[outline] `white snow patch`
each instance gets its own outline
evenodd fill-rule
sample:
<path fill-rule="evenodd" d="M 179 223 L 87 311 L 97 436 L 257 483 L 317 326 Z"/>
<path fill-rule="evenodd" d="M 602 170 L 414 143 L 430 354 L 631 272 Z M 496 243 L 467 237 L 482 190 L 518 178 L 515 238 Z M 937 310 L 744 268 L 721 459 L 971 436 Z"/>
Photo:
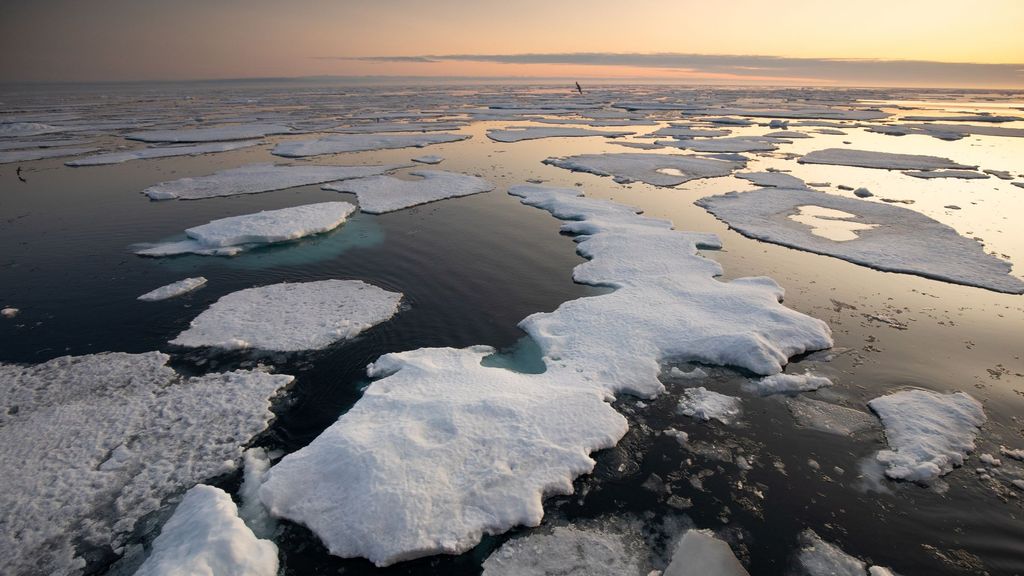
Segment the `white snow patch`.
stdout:
<path fill-rule="evenodd" d="M 602 136 L 608 138 L 615 138 L 635 134 L 630 131 L 604 131 L 573 127 L 541 127 L 531 126 L 520 128 L 494 129 L 488 130 L 487 135 L 490 139 L 498 142 L 511 143 L 527 140 L 547 138 L 566 137 L 581 137 Z"/>
<path fill-rule="evenodd" d="M 235 150 L 255 146 L 263 143 L 259 140 L 247 140 L 238 142 L 218 142 L 194 145 L 152 147 L 126 151 L 109 153 L 91 156 L 66 162 L 66 165 L 75 167 L 116 164 L 138 159 L 148 159 L 192 155 L 197 155 Z"/>
<path fill-rule="evenodd" d="M 416 180 L 405 180 L 388 176 L 377 176 L 328 184 L 323 189 L 357 194 L 360 211 L 373 214 L 381 214 L 435 201 L 486 192 L 493 190 L 495 186 L 485 179 L 475 176 L 452 172 L 433 170 L 419 170 L 409 174 L 420 178 Z"/>
<path fill-rule="evenodd" d="M 685 155 L 630 153 L 613 153 L 609 154 L 589 154 L 559 158 L 547 158 L 543 163 L 574 171 L 588 172 L 602 176 L 613 176 L 616 182 L 623 183 L 639 181 L 658 186 L 675 186 L 695 179 L 725 176 L 742 167 L 742 163 Z M 679 174 L 665 174 L 663 169 L 677 169 Z"/>
<path fill-rule="evenodd" d="M 1004 446 L 1000 446 L 1000 450 L 1001 454 L 1005 456 L 1015 460 L 1024 461 L 1024 449 L 1011 449 Z"/>
<path fill-rule="evenodd" d="M 711 530 L 697 530 L 691 529 L 686 532 L 678 544 L 673 555 L 670 563 L 661 576 L 749 576 L 749 574 L 736 557 L 727 543 L 715 537 Z"/>
<path fill-rule="evenodd" d="M 454 142 L 469 139 L 470 135 L 447 133 L 424 133 L 420 134 L 340 134 L 328 136 L 317 140 L 286 142 L 278 144 L 273 150 L 273 154 L 285 157 L 305 157 L 328 154 L 413 147 L 424 147 L 429 145 Z"/>
<path fill-rule="evenodd" d="M 685 397 L 680 400 L 678 406 L 678 412 L 687 416 L 705 421 L 715 419 L 725 424 L 730 424 L 738 418 L 742 411 L 741 399 L 708 390 L 703 387 L 684 389 Z"/>
<path fill-rule="evenodd" d="M 825 377 L 817 376 L 809 373 L 801 374 L 791 374 L 779 373 L 748 382 L 743 385 L 744 390 L 753 393 L 763 396 L 778 394 L 792 394 L 817 390 L 823 387 L 833 386 L 831 380 Z"/>
<path fill-rule="evenodd" d="M 852 166 L 870 168 L 896 170 L 936 170 L 940 169 L 967 170 L 972 170 L 978 167 L 960 164 L 946 158 L 922 155 L 902 154 L 839 148 L 831 148 L 811 152 L 800 158 L 797 162 L 804 163 Z"/>
<path fill-rule="evenodd" d="M 128 139 L 146 142 L 179 143 L 209 142 L 239 140 L 247 140 L 264 137 L 270 135 L 291 133 L 295 130 L 287 126 L 272 124 L 243 124 L 217 127 L 149 131 L 132 133 L 124 137 Z"/>
<path fill-rule="evenodd" d="M 171 343 L 191 347 L 208 346 L 229 349 L 250 348 L 275 351 L 296 351 L 322 349 L 337 341 L 353 338 L 370 327 L 388 320 L 397 313 L 402 294 L 388 291 L 357 280 L 325 280 L 300 283 L 281 283 L 237 291 L 222 297 L 192 321 L 189 328 L 177 336 Z"/>
<path fill-rule="evenodd" d="M 206 284 L 208 280 L 204 277 L 193 277 L 177 281 L 146 293 L 136 299 L 143 301 L 158 301 L 176 297 L 195 290 Z"/>
<path fill-rule="evenodd" d="M 703 379 L 708 377 L 707 372 L 700 367 L 696 367 L 692 370 L 688 372 L 684 372 L 677 367 L 674 367 L 669 371 L 669 375 L 674 378 L 689 379 Z"/>
<path fill-rule="evenodd" d="M 270 164 L 255 164 L 219 171 L 210 175 L 199 177 L 190 177 L 159 183 L 146 189 L 142 192 L 154 200 L 181 199 L 197 199 L 244 194 L 259 193 L 333 181 L 378 175 L 404 166 L 401 165 L 351 166 L 324 166 L 320 165 L 282 166 Z"/>

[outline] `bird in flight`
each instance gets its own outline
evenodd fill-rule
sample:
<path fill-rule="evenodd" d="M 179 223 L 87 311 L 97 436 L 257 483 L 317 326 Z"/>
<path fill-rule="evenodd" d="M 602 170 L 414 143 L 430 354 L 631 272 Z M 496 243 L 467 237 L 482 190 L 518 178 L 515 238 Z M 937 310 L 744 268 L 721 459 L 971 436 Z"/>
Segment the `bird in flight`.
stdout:
<path fill-rule="evenodd" d="M 583 93 L 583 91 L 579 83 L 575 81 L 575 85 L 578 92 L 582 95 Z"/>

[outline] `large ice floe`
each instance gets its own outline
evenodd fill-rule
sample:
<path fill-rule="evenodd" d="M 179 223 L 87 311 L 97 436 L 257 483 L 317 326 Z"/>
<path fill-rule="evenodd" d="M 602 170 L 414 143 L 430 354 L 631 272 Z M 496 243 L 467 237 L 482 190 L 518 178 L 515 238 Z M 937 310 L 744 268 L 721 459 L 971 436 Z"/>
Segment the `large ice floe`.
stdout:
<path fill-rule="evenodd" d="M 586 172 L 602 176 L 612 176 L 616 182 L 623 183 L 639 181 L 658 186 L 675 186 L 695 179 L 719 177 L 728 175 L 733 171 L 742 167 L 745 163 L 694 156 L 673 154 L 615 153 L 607 154 L 589 154 L 565 157 L 552 157 L 545 159 L 544 163 L 573 171 Z"/>
<path fill-rule="evenodd" d="M 0 561 L 7 572 L 19 574 L 76 574 L 87 566 L 81 555 L 94 557 L 97 550 L 118 553 L 139 520 L 196 483 L 234 470 L 242 455 L 242 447 L 271 421 L 270 399 L 293 378 L 253 370 L 184 378 L 166 365 L 170 357 L 158 352 L 139 354 L 110 353 L 60 358 L 35 366 L 0 365 L 0 527 Z"/>
<path fill-rule="evenodd" d="M 724 138 L 669 140 L 657 140 L 654 144 L 691 150 L 697 152 L 729 152 L 733 153 L 763 151 L 772 151 L 777 149 L 777 144 L 768 138 L 758 137 L 745 137 L 741 136 Z"/>
<path fill-rule="evenodd" d="M 889 449 L 880 451 L 875 458 L 886 467 L 885 474 L 890 478 L 928 484 L 963 464 L 965 456 L 974 450 L 979 427 L 987 420 L 982 405 L 965 392 L 946 394 L 917 389 L 897 392 L 871 400 L 867 405 L 881 418 Z"/>
<path fill-rule="evenodd" d="M 195 290 L 206 284 L 207 279 L 203 277 L 193 277 L 174 282 L 151 291 L 139 296 L 137 299 L 143 301 L 159 301 L 180 296 Z"/>
<path fill-rule="evenodd" d="M 177 336 L 171 343 L 191 347 L 207 346 L 228 349 L 253 349 L 273 351 L 297 351 L 323 349 L 335 342 L 352 338 L 373 326 L 389 319 L 397 313 L 402 295 L 356 280 L 325 280 L 299 283 L 282 283 L 241 290 L 222 297 L 192 321 L 189 328 Z"/>
<path fill-rule="evenodd" d="M 811 152 L 798 159 L 800 163 L 835 165 L 894 170 L 919 170 L 956 169 L 973 170 L 978 166 L 963 165 L 947 158 L 923 155 L 903 154 L 839 148 L 830 148 Z"/>
<path fill-rule="evenodd" d="M 421 170 L 409 173 L 417 180 L 406 180 L 388 176 L 376 176 L 326 184 L 323 189 L 357 194 L 360 211 L 373 214 L 381 214 L 444 199 L 465 196 L 494 190 L 494 185 L 485 179 L 475 176 L 452 172 L 435 170 Z"/>
<path fill-rule="evenodd" d="M 160 257 L 191 253 L 200 255 L 233 256 L 256 246 L 291 241 L 332 230 L 343 224 L 357 208 L 348 202 L 324 202 L 217 219 L 206 224 L 186 229 L 187 240 L 160 243 L 138 248 L 135 253 L 144 256 Z"/>
<path fill-rule="evenodd" d="M 832 345 L 827 324 L 781 306 L 782 288 L 766 277 L 719 282 L 720 265 L 698 255 L 698 246 L 718 246 L 715 236 L 674 231 L 670 222 L 641 217 L 635 209 L 607 201 L 582 198 L 577 190 L 515 185 L 509 193 L 566 221 L 562 230 L 579 235 L 578 252 L 591 260 L 574 269 L 577 282 L 615 288 L 610 294 L 569 301 L 553 312 L 530 315 L 519 324 L 542 349 L 545 373 L 526 374 L 480 364 L 492 348 L 424 349 L 385 355 L 367 369 L 375 379 L 352 409 L 306 447 L 289 455 L 271 469 L 259 495 L 272 513 L 310 527 L 336 556 L 364 556 L 380 566 L 437 553 L 460 553 L 473 547 L 484 534 L 501 533 L 517 525 L 536 526 L 543 517 L 542 497 L 572 492 L 572 479 L 594 467 L 590 452 L 613 446 L 627 430 L 626 420 L 607 404 L 619 392 L 651 397 L 665 389 L 659 380 L 660 361 L 669 358 L 739 366 L 763 375 L 778 373 L 790 356 Z"/>
<path fill-rule="evenodd" d="M 806 529 L 797 537 L 800 548 L 796 556 L 796 561 L 801 569 L 800 573 L 809 576 L 895 576 L 894 572 L 887 568 L 879 566 L 870 566 L 866 563 L 848 554 L 838 547 L 822 539 L 812 529 Z"/>
<path fill-rule="evenodd" d="M 1011 264 L 985 252 L 982 244 L 959 234 L 952 228 L 915 211 L 887 204 L 831 195 L 811 190 L 771 188 L 741 193 L 736 192 L 702 198 L 695 202 L 745 236 L 801 250 L 832 256 L 879 270 L 912 274 L 924 277 L 1014 294 L 1024 293 L 1024 281 L 1010 274 Z M 814 207 L 846 213 L 822 218 L 840 223 L 859 224 L 861 229 L 848 241 L 836 241 L 815 233 L 812 227 L 791 218 L 804 207 Z"/>
<path fill-rule="evenodd" d="M 276 576 L 278 568 L 277 546 L 272 541 L 258 539 L 239 517 L 237 507 L 227 493 L 217 488 L 201 484 L 189 490 L 152 544 L 152 552 L 134 576 Z"/>
<path fill-rule="evenodd" d="M 293 166 L 266 164 L 254 164 L 220 171 L 202 177 L 189 177 L 163 182 L 147 188 L 142 192 L 153 200 L 184 199 L 201 199 L 214 197 L 267 192 L 294 187 L 381 174 L 402 167 L 397 165 L 344 166 L 316 165 Z"/>
<path fill-rule="evenodd" d="M 316 140 L 286 142 L 278 144 L 273 150 L 274 155 L 297 158 L 328 154 L 412 147 L 424 147 L 429 145 L 454 142 L 470 138 L 469 134 L 439 133 L 420 133 L 418 134 L 336 134 Z"/>
<path fill-rule="evenodd" d="M 532 126 L 519 128 L 494 129 L 488 130 L 487 137 L 497 142 L 512 143 L 526 140 L 561 137 L 583 137 L 602 136 L 608 138 L 615 138 L 635 134 L 629 131 L 604 131 L 573 127 L 540 127 Z"/>
<path fill-rule="evenodd" d="M 229 151 L 251 147 L 263 143 L 259 140 L 245 140 L 236 142 L 217 142 L 202 144 L 178 146 L 167 146 L 153 147 L 95 155 L 65 162 L 67 166 L 77 167 L 116 164 L 139 159 L 150 159 L 212 153 Z"/>
<path fill-rule="evenodd" d="M 197 128 L 187 128 L 167 130 L 158 130 L 132 133 L 124 136 L 128 139 L 152 143 L 185 143 L 208 142 L 255 139 L 270 135 L 290 133 L 294 131 L 291 127 L 273 124 L 241 124 L 215 127 Z"/>

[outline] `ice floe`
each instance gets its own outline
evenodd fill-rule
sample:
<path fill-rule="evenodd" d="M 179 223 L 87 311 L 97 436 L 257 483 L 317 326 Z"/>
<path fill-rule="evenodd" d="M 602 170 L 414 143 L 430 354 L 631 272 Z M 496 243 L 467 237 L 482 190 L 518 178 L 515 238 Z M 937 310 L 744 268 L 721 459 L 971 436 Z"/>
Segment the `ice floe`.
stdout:
<path fill-rule="evenodd" d="M 799 374 L 791 374 L 779 373 L 748 382 L 743 385 L 744 390 L 763 396 L 778 394 L 792 394 L 817 390 L 823 387 L 831 386 L 833 382 L 828 378 L 814 375 L 809 373 Z"/>
<path fill-rule="evenodd" d="M 797 162 L 804 163 L 852 166 L 870 168 L 896 170 L 935 170 L 939 169 L 972 170 L 978 166 L 963 165 L 947 158 L 923 155 L 903 154 L 836 148 L 831 148 L 811 152 L 800 158 Z"/>
<path fill-rule="evenodd" d="M 82 146 L 92 144 L 94 140 L 86 139 L 63 139 L 59 140 L 30 140 L 0 141 L 0 151 L 19 149 L 40 148 L 50 148 L 64 146 Z"/>
<path fill-rule="evenodd" d="M 867 405 L 880 417 L 890 449 L 877 452 L 876 459 L 886 467 L 884 474 L 890 478 L 928 484 L 963 464 L 965 456 L 974 450 L 979 427 L 987 420 L 982 405 L 965 392 L 946 394 L 916 389 L 897 392 L 871 400 Z"/>
<path fill-rule="evenodd" d="M 959 235 L 954 229 L 912 210 L 887 204 L 836 196 L 810 190 L 769 188 L 743 193 L 731 193 L 703 198 L 695 202 L 745 236 L 802 250 L 831 256 L 880 270 L 913 274 L 929 278 L 1009 293 L 1024 293 L 1024 281 L 1010 275 L 1011 264 L 986 253 L 979 242 Z M 790 216 L 804 206 L 840 211 L 854 216 L 831 219 L 873 227 L 860 230 L 854 239 L 839 242 L 814 234 L 810 226 L 793 220 Z"/>
<path fill-rule="evenodd" d="M 725 176 L 742 167 L 743 163 L 694 156 L 671 154 L 616 153 L 608 154 L 589 154 L 557 158 L 553 157 L 545 159 L 543 163 L 574 171 L 587 172 L 603 176 L 612 176 L 616 182 L 623 183 L 639 181 L 658 186 L 675 186 L 695 179 Z"/>
<path fill-rule="evenodd" d="M 10 573 L 78 573 L 87 566 L 79 554 L 99 550 L 119 550 L 139 519 L 161 508 L 163 501 L 202 481 L 234 470 L 242 455 L 242 447 L 271 421 L 270 399 L 293 378 L 253 370 L 184 378 L 166 365 L 170 357 L 157 351 L 143 354 L 110 353 L 60 358 L 35 366 L 0 365 L 0 518 L 0 561 Z"/>
<path fill-rule="evenodd" d="M 735 173 L 735 177 L 747 180 L 759 186 L 766 187 L 795 188 L 805 188 L 806 186 L 803 180 L 789 174 L 781 172 L 752 172 L 748 173 Z"/>
<path fill-rule="evenodd" d="M 985 179 L 990 178 L 988 174 L 967 170 L 928 170 L 926 171 L 904 171 L 903 174 L 917 178 L 925 179 L 944 178 L 975 179 Z"/>
<path fill-rule="evenodd" d="M 439 156 L 435 155 L 421 155 L 410 159 L 414 162 L 433 165 L 439 164 L 444 161 L 444 157 Z"/>
<path fill-rule="evenodd" d="M 875 418 L 865 412 L 811 398 L 799 397 L 786 399 L 786 406 L 799 426 L 842 436 L 850 436 L 865 430 L 871 429 L 877 425 Z"/>
<path fill-rule="evenodd" d="M 207 346 L 229 349 L 255 349 L 273 351 L 297 351 L 322 349 L 337 341 L 353 338 L 365 330 L 389 319 L 397 313 L 402 295 L 356 280 L 325 280 L 303 283 L 282 283 L 241 290 L 222 297 L 192 321 L 189 328 L 177 336 L 171 343 L 191 347 Z"/>
<path fill-rule="evenodd" d="M 848 554 L 835 545 L 823 540 L 812 529 L 806 529 L 798 537 L 800 548 L 797 554 L 797 561 L 805 574 L 809 576 L 896 576 L 889 569 L 878 566 L 869 567 L 866 563 Z"/>
<path fill-rule="evenodd" d="M 174 282 L 141 295 L 136 299 L 144 301 L 158 301 L 176 297 L 195 290 L 206 284 L 207 279 L 203 277 L 193 277 Z"/>
<path fill-rule="evenodd" d="M 483 564 L 483 576 L 644 576 L 648 574 L 634 552 L 621 535 L 597 530 L 585 530 L 570 526 L 556 526 L 548 533 L 533 533 L 507 542 L 487 558 Z"/>
<path fill-rule="evenodd" d="M 531 126 L 520 128 L 494 129 L 488 130 L 487 135 L 490 139 L 498 142 L 511 143 L 527 140 L 547 138 L 566 137 L 583 137 L 600 136 L 608 138 L 615 138 L 635 134 L 629 131 L 605 131 L 571 127 L 541 127 Z"/>
<path fill-rule="evenodd" d="M 712 391 L 702 387 L 684 389 L 684 396 L 679 402 L 677 411 L 682 414 L 699 420 L 708 421 L 714 419 L 726 424 L 731 424 L 739 417 L 742 411 L 742 404 L 739 398 Z"/>
<path fill-rule="evenodd" d="M 76 167 L 115 164 L 138 159 L 148 159 L 222 152 L 240 149 L 259 145 L 263 141 L 255 140 L 246 140 L 235 142 L 216 142 L 204 144 L 180 146 L 168 146 L 154 147 L 95 155 L 66 162 L 66 165 Z"/>
<path fill-rule="evenodd" d="M 134 253 L 144 256 L 160 257 L 187 254 L 232 256 L 259 245 L 291 241 L 332 230 L 343 224 L 357 208 L 348 202 L 323 202 L 224 218 L 184 230 L 189 240 L 160 243 L 139 248 Z"/>
<path fill-rule="evenodd" d="M 765 134 L 762 138 L 785 139 L 801 139 L 812 138 L 813 136 L 802 132 L 782 130 L 784 131 L 778 131 Z"/>
<path fill-rule="evenodd" d="M 36 148 L 24 150 L 16 150 L 0 151 L 0 164 L 31 161 L 45 159 L 80 155 L 97 151 L 99 148 L 91 147 L 72 147 L 68 148 Z"/>
<path fill-rule="evenodd" d="M 727 136 L 731 131 L 727 129 L 718 129 L 696 128 L 688 126 L 679 126 L 673 125 L 671 126 L 663 127 L 658 130 L 645 135 L 645 137 L 660 138 L 667 137 L 681 139 L 700 137 L 706 137 L 711 138 L 716 137 Z"/>
<path fill-rule="evenodd" d="M 2 309 L 0 309 L 0 316 L 4 317 L 9 319 L 14 318 L 19 314 L 20 310 L 14 307 L 5 307 Z"/>
<path fill-rule="evenodd" d="M 485 179 L 475 176 L 452 172 L 433 170 L 421 170 L 409 173 L 417 180 L 406 180 L 388 176 L 376 176 L 333 183 L 325 185 L 323 189 L 357 194 L 360 211 L 373 214 L 381 214 L 439 200 L 470 195 L 494 190 L 494 185 Z"/>
<path fill-rule="evenodd" d="M 0 122 L 0 137 L 17 137 L 36 136 L 45 134 L 58 133 L 65 130 L 61 127 L 35 122 Z"/>
<path fill-rule="evenodd" d="M 973 115 L 947 116 L 936 116 L 914 115 L 902 117 L 900 121 L 909 121 L 928 122 L 932 121 L 947 122 L 986 122 L 997 123 L 1023 121 L 1024 117 L 1016 116 L 981 114 L 971 114 Z"/>
<path fill-rule="evenodd" d="M 210 175 L 198 177 L 189 177 L 160 183 L 147 188 L 142 192 L 154 200 L 181 199 L 197 199 L 244 194 L 258 193 L 352 178 L 358 178 L 381 174 L 402 167 L 401 165 L 353 166 L 308 165 L 298 166 L 285 166 L 269 164 L 255 164 L 220 171 Z"/>
<path fill-rule="evenodd" d="M 265 450 L 257 447 L 246 450 L 243 456 L 243 481 L 238 493 L 242 501 L 237 514 L 258 538 L 270 538 L 276 533 L 277 522 L 273 519 L 259 498 L 259 490 L 265 480 L 270 464 L 269 456 Z"/>
<path fill-rule="evenodd" d="M 467 122 L 413 122 L 405 123 L 399 122 L 385 123 L 376 122 L 372 123 L 335 127 L 329 131 L 350 134 L 384 133 L 395 132 L 429 132 L 436 131 L 457 130 L 467 125 Z"/>
<path fill-rule="evenodd" d="M 229 495 L 218 488 L 201 484 L 189 490 L 152 544 L 152 552 L 134 576 L 276 576 L 278 568 L 277 546 L 269 540 L 261 540 L 238 518 L 236 506 Z"/>
<path fill-rule="evenodd" d="M 761 151 L 772 151 L 777 149 L 777 145 L 772 140 L 761 137 L 740 137 L 734 137 L 703 139 L 671 140 L 656 140 L 655 143 L 664 146 L 691 150 L 697 152 L 730 152 L 735 153 Z"/>
<path fill-rule="evenodd" d="M 421 134 L 338 134 L 315 140 L 287 142 L 278 144 L 273 150 L 274 155 L 297 158 L 328 154 L 412 147 L 424 147 L 430 145 L 460 141 L 470 138 L 470 135 L 447 133 L 423 133 Z"/>
<path fill-rule="evenodd" d="M 242 124 L 226 126 L 201 128 L 188 128 L 169 130 L 159 130 L 131 133 L 124 137 L 128 139 L 152 143 L 190 143 L 256 139 L 270 135 L 283 134 L 294 132 L 291 127 L 273 124 Z"/>
<path fill-rule="evenodd" d="M 691 529 L 686 532 L 678 544 L 667 568 L 662 572 L 662 576 L 750 576 L 747 571 L 738 560 L 727 543 L 715 537 L 710 530 L 695 530 Z"/>

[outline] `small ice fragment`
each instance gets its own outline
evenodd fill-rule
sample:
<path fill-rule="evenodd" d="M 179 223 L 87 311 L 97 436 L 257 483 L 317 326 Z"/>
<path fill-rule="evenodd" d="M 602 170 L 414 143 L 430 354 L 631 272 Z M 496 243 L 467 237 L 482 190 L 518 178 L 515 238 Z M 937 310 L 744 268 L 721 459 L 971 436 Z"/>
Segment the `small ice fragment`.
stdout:
<path fill-rule="evenodd" d="M 853 190 L 854 195 L 861 198 L 866 198 L 874 196 L 874 195 L 869 189 L 862 187 Z"/>
<path fill-rule="evenodd" d="M 700 379 L 707 378 L 708 376 L 707 372 L 700 367 L 694 367 L 691 371 L 685 372 L 678 368 L 673 366 L 669 372 L 669 375 L 674 378 L 687 379 Z"/>
<path fill-rule="evenodd" d="M 258 492 L 264 481 L 270 466 L 270 460 L 265 450 L 261 448 L 250 448 L 243 454 L 243 481 L 238 493 L 242 502 L 238 515 L 258 538 L 271 538 L 275 533 L 277 524 L 259 498 Z"/>
<path fill-rule="evenodd" d="M 0 312 L 0 316 L 7 318 L 14 318 L 19 314 L 20 310 L 14 307 L 4 307 Z"/>
<path fill-rule="evenodd" d="M 997 459 L 992 454 L 984 453 L 979 456 L 979 460 L 985 464 L 994 467 L 998 467 L 1002 464 L 1001 460 Z"/>
<path fill-rule="evenodd" d="M 702 387 L 684 389 L 684 397 L 679 402 L 677 411 L 684 415 L 706 421 L 713 419 L 718 420 L 724 424 L 730 424 L 741 414 L 741 402 L 740 398 L 724 395 Z"/>
<path fill-rule="evenodd" d="M 197 289 L 206 284 L 207 281 L 205 277 L 193 277 L 174 282 L 141 295 L 137 299 L 143 301 L 159 301 L 180 296 Z"/>
<path fill-rule="evenodd" d="M 1001 454 L 1012 459 L 1024 461 L 1024 449 L 1011 449 L 1004 446 L 1000 446 L 1000 450 Z"/>
<path fill-rule="evenodd" d="M 436 155 L 421 155 L 423 156 L 418 156 L 411 159 L 414 162 L 425 164 L 435 165 L 441 163 L 444 159 L 444 157 Z"/>
<path fill-rule="evenodd" d="M 715 537 L 710 530 L 701 530 L 691 529 L 686 532 L 676 548 L 671 561 L 661 576 L 749 576 L 749 574 L 733 553 L 728 544 Z"/>
<path fill-rule="evenodd" d="M 689 440 L 688 434 L 684 431 L 680 431 L 673 428 L 668 428 L 662 432 L 663 435 L 673 437 L 676 439 L 679 444 L 683 445 Z"/>
<path fill-rule="evenodd" d="M 743 384 L 743 390 L 763 396 L 778 394 L 791 394 L 816 390 L 823 387 L 832 386 L 831 380 L 825 377 L 816 376 L 809 373 L 801 374 L 790 374 L 781 373 L 750 381 Z"/>

